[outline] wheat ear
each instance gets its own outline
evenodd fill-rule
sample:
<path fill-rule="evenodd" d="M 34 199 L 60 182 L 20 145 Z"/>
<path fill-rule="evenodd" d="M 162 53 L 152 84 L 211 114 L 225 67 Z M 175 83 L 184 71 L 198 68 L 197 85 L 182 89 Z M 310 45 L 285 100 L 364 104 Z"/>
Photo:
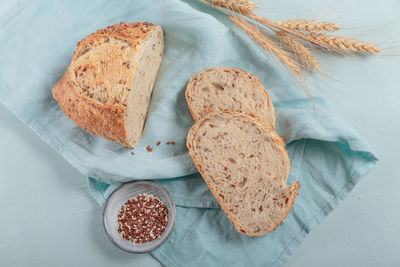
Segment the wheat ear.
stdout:
<path fill-rule="evenodd" d="M 320 33 L 318 34 L 314 33 L 310 33 L 309 36 L 318 42 L 322 42 L 332 48 L 340 50 L 344 50 L 350 53 L 371 54 L 375 54 L 380 53 L 380 50 L 374 45 L 370 43 L 366 42 L 360 42 L 353 39 L 336 36 L 331 36 L 324 34 Z"/>
<path fill-rule="evenodd" d="M 341 29 L 342 28 L 338 25 L 334 23 L 330 22 L 320 22 L 313 20 L 299 20 L 295 19 L 293 20 L 290 19 L 280 22 L 277 23 L 282 26 L 293 30 L 311 32 L 315 32 L 324 31 L 333 32 Z"/>
<path fill-rule="evenodd" d="M 278 30 L 285 32 L 293 36 L 303 40 L 317 46 L 324 48 L 326 51 L 331 52 L 335 52 L 335 50 L 326 43 L 319 40 L 311 37 L 310 35 L 294 30 L 290 29 L 279 24 L 266 18 L 264 18 L 254 14 L 251 14 L 247 16 L 253 20 L 275 31 Z M 346 50 L 340 49 L 337 51 L 336 49 L 336 52 L 340 52 L 349 54 L 350 53 Z"/>
<path fill-rule="evenodd" d="M 289 53 L 279 48 L 277 44 L 263 35 L 258 29 L 254 27 L 243 19 L 238 17 L 234 15 L 229 15 L 230 19 L 238 26 L 244 30 L 256 43 L 259 46 L 264 50 L 274 54 L 281 62 L 283 64 L 289 68 L 292 72 L 298 75 L 302 75 L 301 69 L 296 61 L 290 57 Z"/>
<path fill-rule="evenodd" d="M 255 9 L 256 11 L 257 7 L 252 1 L 248 0 L 201 0 L 215 7 L 221 7 L 239 14 L 244 14 L 242 15 L 251 14 Z"/>
<path fill-rule="evenodd" d="M 280 31 L 276 33 L 276 34 L 279 39 L 282 43 L 285 46 L 295 54 L 299 61 L 300 60 L 306 66 L 307 66 L 309 70 L 314 71 L 312 70 L 320 71 L 320 65 L 312 54 L 309 48 L 305 47 L 301 42 L 287 33 L 282 31 Z"/>

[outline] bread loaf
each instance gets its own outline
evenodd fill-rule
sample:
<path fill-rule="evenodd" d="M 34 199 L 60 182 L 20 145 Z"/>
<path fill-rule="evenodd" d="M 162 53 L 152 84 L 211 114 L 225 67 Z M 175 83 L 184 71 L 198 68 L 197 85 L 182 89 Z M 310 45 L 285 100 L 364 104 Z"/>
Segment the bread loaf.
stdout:
<path fill-rule="evenodd" d="M 132 148 L 136 146 L 141 136 L 152 92 L 163 54 L 163 33 L 160 26 L 145 22 L 119 23 L 93 33 L 78 43 L 74 56 L 68 69 L 63 77 L 53 88 L 53 95 L 61 107 L 62 111 L 80 127 L 92 134 L 97 135 Z"/>
<path fill-rule="evenodd" d="M 207 68 L 191 78 L 187 86 L 186 93 L 186 98 L 191 114 L 195 121 L 200 119 L 211 113 L 225 110 L 242 111 L 253 115 L 265 121 L 270 128 L 274 129 L 275 121 L 275 114 L 271 100 L 267 92 L 258 78 L 245 71 L 236 68 L 224 67 Z"/>
<path fill-rule="evenodd" d="M 230 111 L 210 114 L 196 122 L 189 132 L 187 139 L 187 145 L 190 154 L 195 164 L 211 191 L 230 220 L 239 232 L 251 236 L 257 236 L 264 235 L 278 227 L 286 217 L 296 198 L 300 184 L 296 182 L 287 188 L 286 184 L 290 169 L 290 164 L 283 140 L 261 120 L 251 115 Z"/>

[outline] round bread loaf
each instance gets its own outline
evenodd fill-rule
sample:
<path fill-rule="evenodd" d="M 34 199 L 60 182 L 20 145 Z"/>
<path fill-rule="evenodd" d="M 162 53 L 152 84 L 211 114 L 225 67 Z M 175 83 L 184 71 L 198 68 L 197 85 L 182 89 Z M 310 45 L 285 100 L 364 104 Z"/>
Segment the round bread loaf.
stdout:
<path fill-rule="evenodd" d="M 53 88 L 53 95 L 61 107 L 62 111 L 80 127 L 88 132 L 122 144 L 132 148 L 136 146 L 141 136 L 144 125 L 148 107 L 163 54 L 163 33 L 160 26 L 145 22 L 138 22 L 134 23 L 119 23 L 93 33 L 79 42 L 71 63 L 63 77 Z"/>

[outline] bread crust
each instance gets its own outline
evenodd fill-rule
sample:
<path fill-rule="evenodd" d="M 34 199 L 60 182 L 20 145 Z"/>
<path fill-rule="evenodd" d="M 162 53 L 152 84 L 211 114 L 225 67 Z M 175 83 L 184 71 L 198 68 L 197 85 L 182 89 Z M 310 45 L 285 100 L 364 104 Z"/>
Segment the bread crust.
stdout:
<path fill-rule="evenodd" d="M 105 105 L 83 95 L 78 93 L 74 85 L 68 81 L 68 72 L 63 77 L 54 87 L 52 92 L 54 97 L 58 102 L 62 110 L 66 116 L 75 122 L 78 126 L 91 134 L 101 136 L 112 141 L 120 143 L 130 147 L 130 145 L 125 141 L 127 136 L 125 125 L 125 108 L 117 105 Z"/>
<path fill-rule="evenodd" d="M 140 49 L 141 43 L 150 33 L 154 28 L 160 26 L 147 22 L 141 22 L 127 23 L 121 22 L 116 24 L 108 26 L 107 28 L 99 30 L 91 34 L 83 39 L 77 43 L 77 48 L 74 54 L 72 61 L 74 61 L 88 50 L 102 42 L 102 37 L 113 37 L 122 40 L 131 44 L 133 48 L 137 51 Z M 140 26 L 145 26 L 145 29 L 144 29 Z"/>
<path fill-rule="evenodd" d="M 146 22 L 125 23 L 121 22 L 110 26 L 104 29 L 98 30 L 77 43 L 77 48 L 72 59 L 69 67 L 64 75 L 61 79 L 53 88 L 52 92 L 53 96 L 58 102 L 63 112 L 80 127 L 91 134 L 100 136 L 104 138 L 124 145 L 132 148 L 137 144 L 132 144 L 127 141 L 127 132 L 125 120 L 126 108 L 123 104 L 104 104 L 81 93 L 79 89 L 71 80 L 70 75 L 73 75 L 71 68 L 75 60 L 104 41 L 103 39 L 112 37 L 122 40 L 131 44 L 134 51 L 139 51 L 143 42 L 152 31 L 155 28 L 160 26 Z M 136 69 L 137 62 L 131 67 Z"/>
<path fill-rule="evenodd" d="M 268 101 L 267 106 L 268 104 L 269 110 L 272 114 L 271 118 L 274 120 L 270 122 L 274 129 L 275 123 L 275 113 L 273 107 L 272 101 L 267 91 L 263 86 L 259 78 L 241 69 L 236 68 L 232 67 L 224 67 L 220 66 L 218 67 L 208 68 L 196 74 L 191 77 L 186 88 L 185 95 L 186 101 L 188 105 L 190 113 L 194 120 L 196 122 L 202 118 L 199 118 L 195 112 L 189 95 L 192 89 L 196 86 L 196 82 L 201 79 L 204 75 L 206 73 L 214 69 L 221 69 L 226 70 L 237 71 L 242 73 L 250 77 L 256 81 L 263 90 L 267 97 Z M 268 126 L 268 128 L 272 128 L 270 127 Z"/>
<path fill-rule="evenodd" d="M 280 223 L 273 229 L 255 234 L 246 232 L 241 229 L 239 225 L 234 221 L 228 209 L 228 208 L 220 198 L 220 197 L 214 190 L 210 184 L 204 179 L 208 186 L 210 190 L 219 203 L 222 209 L 228 218 L 234 226 L 238 232 L 250 236 L 261 236 L 265 235 L 274 230 L 285 220 L 293 205 L 297 196 L 300 185 L 298 181 L 292 184 L 295 191 L 295 196 L 288 207 Z M 280 145 L 283 149 L 282 148 L 282 153 L 284 154 L 288 164 L 288 169 L 290 169 L 290 161 L 286 150 L 284 141 L 276 134 L 275 130 L 270 128 L 264 121 L 257 117 L 251 114 L 229 110 L 225 111 L 213 113 L 201 119 L 200 121 L 205 121 L 221 113 L 229 114 L 234 115 L 239 115 L 250 118 L 252 121 L 263 129 L 272 133 L 273 141 Z M 190 154 L 196 167 L 203 178 L 206 176 L 203 170 L 200 162 L 196 160 L 193 149 L 193 142 L 195 137 L 195 133 L 198 127 L 202 124 L 200 122 L 193 125 L 189 131 L 186 144 Z M 284 184 L 286 186 L 287 179 L 288 175 L 287 174 Z"/>

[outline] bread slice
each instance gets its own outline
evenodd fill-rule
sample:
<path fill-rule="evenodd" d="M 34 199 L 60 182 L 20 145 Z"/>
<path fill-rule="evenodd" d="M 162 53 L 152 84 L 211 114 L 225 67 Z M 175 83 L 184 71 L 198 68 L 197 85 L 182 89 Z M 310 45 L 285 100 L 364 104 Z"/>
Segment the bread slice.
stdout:
<path fill-rule="evenodd" d="M 295 201 L 299 187 L 299 182 L 295 182 L 288 188 L 286 184 L 290 169 L 290 162 L 282 139 L 262 121 L 252 115 L 230 111 L 212 114 L 198 121 L 190 130 L 187 137 L 187 145 L 190 154 L 196 166 L 223 210 L 239 232 L 251 236 L 262 236 L 275 229 L 283 222 Z"/>
<path fill-rule="evenodd" d="M 206 69 L 199 73 L 194 75 L 190 80 L 187 86 L 186 93 L 186 98 L 191 114 L 195 121 L 199 120 L 211 113 L 226 110 L 240 111 L 248 113 L 260 118 L 265 121 L 270 128 L 274 128 L 275 122 L 275 115 L 273 106 L 270 98 L 267 92 L 258 78 L 243 70 L 227 67 L 217 67 Z"/>
<path fill-rule="evenodd" d="M 64 76 L 53 88 L 53 96 L 58 102 L 64 113 L 80 127 L 91 133 L 122 144 L 132 148 L 138 143 L 142 132 L 150 99 L 163 54 L 163 33 L 160 26 L 145 22 L 138 22 L 134 23 L 119 23 L 93 33 L 78 43 L 76 51 L 69 67 Z"/>

